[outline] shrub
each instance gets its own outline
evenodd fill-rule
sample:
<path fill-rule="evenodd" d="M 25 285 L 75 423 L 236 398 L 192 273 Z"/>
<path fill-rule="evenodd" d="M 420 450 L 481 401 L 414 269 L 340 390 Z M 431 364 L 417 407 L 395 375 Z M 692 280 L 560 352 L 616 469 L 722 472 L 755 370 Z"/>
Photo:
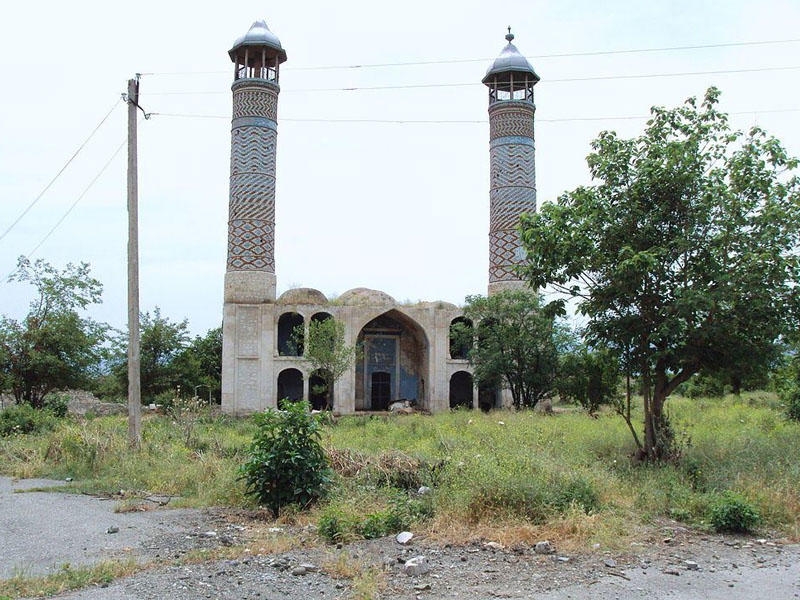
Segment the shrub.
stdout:
<path fill-rule="evenodd" d="M 716 532 L 744 533 L 751 532 L 760 522 L 760 516 L 755 507 L 740 495 L 729 491 L 722 494 L 712 502 L 709 508 L 709 521 Z"/>
<path fill-rule="evenodd" d="M 684 393 L 687 397 L 695 399 L 700 397 L 713 398 L 722 398 L 725 394 L 725 385 L 723 380 L 718 376 L 707 374 L 696 374 L 687 382 L 684 389 Z"/>
<path fill-rule="evenodd" d="M 323 538 L 332 543 L 347 542 L 352 538 L 352 532 L 356 529 L 357 524 L 354 518 L 335 506 L 331 506 L 324 510 L 318 520 L 317 527 L 318 532 Z"/>
<path fill-rule="evenodd" d="M 556 491 L 553 505 L 560 512 L 564 512 L 572 506 L 578 507 L 587 514 L 596 511 L 600 508 L 600 501 L 599 496 L 592 482 L 585 478 L 580 476 L 575 476 Z"/>
<path fill-rule="evenodd" d="M 34 433 L 54 429 L 57 419 L 48 411 L 37 410 L 27 403 L 20 405 L 15 405 L 0 411 L 0 437 L 6 437 L 12 435 Z"/>
<path fill-rule="evenodd" d="M 794 390 L 790 393 L 784 395 L 783 399 L 785 402 L 785 412 L 787 417 L 791 420 L 796 421 L 800 421 L 800 390 Z"/>
<path fill-rule="evenodd" d="M 68 405 L 70 398 L 68 394 L 55 392 L 47 395 L 44 399 L 43 407 L 57 417 L 62 418 L 67 416 L 68 409 Z"/>
<path fill-rule="evenodd" d="M 303 507 L 312 503 L 324 495 L 330 483 L 332 473 L 320 441 L 321 422 L 317 415 L 311 415 L 308 402 L 287 403 L 285 409 L 281 411 L 270 409 L 254 417 L 258 428 L 249 451 L 250 459 L 240 469 L 240 478 L 246 481 L 246 493 L 256 497 L 258 503 L 268 507 L 276 517 L 283 506 L 297 504 Z"/>

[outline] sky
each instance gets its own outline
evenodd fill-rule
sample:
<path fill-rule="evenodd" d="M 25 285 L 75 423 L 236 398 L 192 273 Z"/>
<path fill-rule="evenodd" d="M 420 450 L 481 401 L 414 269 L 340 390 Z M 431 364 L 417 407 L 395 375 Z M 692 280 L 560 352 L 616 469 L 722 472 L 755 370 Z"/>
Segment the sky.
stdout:
<path fill-rule="evenodd" d="M 85 261 L 104 286 L 103 303 L 91 309 L 91 317 L 122 329 L 126 322 L 126 106 L 119 100 L 133 74 L 142 73 L 140 104 L 152 117 L 139 120 L 139 200 L 141 307 L 177 321 L 188 318 L 190 330 L 198 335 L 221 324 L 227 226 L 232 64 L 226 52 L 256 19 L 265 19 L 289 54 L 281 69 L 276 200 L 276 271 L 279 293 L 296 286 L 313 287 L 332 297 L 358 286 L 383 290 L 399 301 L 443 300 L 461 305 L 468 294 L 486 294 L 488 262 L 489 172 L 487 90 L 479 81 L 504 46 L 507 26 L 541 78 L 535 89 L 537 202 L 554 201 L 561 193 L 590 182 L 585 160 L 592 140 L 604 129 L 630 138 L 641 132 L 651 105 L 674 106 L 716 84 L 722 91 L 721 106 L 736 129 L 759 125 L 783 141 L 791 154 L 800 156 L 800 3 L 795 0 L 658 2 L 631 0 L 401 2 L 194 2 L 40 1 L 6 7 L 0 30 L 0 237 L 0 315 L 23 317 L 32 289 L 6 280 L 21 254 L 59 266 Z M 35 200 L 109 112 L 108 117 L 48 190 Z"/>

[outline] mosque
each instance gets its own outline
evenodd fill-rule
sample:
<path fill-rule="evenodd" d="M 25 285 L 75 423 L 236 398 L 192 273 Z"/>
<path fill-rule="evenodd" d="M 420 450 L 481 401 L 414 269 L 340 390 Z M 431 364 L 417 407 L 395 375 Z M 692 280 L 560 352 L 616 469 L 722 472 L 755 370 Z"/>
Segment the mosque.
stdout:
<path fill-rule="evenodd" d="M 287 59 L 286 51 L 264 21 L 256 21 L 245 35 L 237 39 L 229 52 L 234 68 L 227 262 L 224 287 L 222 380 L 222 410 L 228 414 L 244 415 L 276 406 L 280 399 L 306 399 L 318 407 L 322 399 L 314 391 L 322 381 L 291 336 L 298 326 L 307 328 L 310 321 L 334 318 L 345 324 L 345 343 L 362 348 L 353 367 L 334 383 L 331 409 L 340 414 L 386 410 L 393 401 L 406 399 L 431 412 L 441 412 L 457 406 L 490 408 L 508 403 L 505 390 L 479 389 L 473 383 L 472 369 L 461 347 L 451 343 L 451 327 L 466 320 L 457 306 L 442 301 L 400 304 L 384 292 L 363 288 L 351 289 L 331 302 L 318 290 L 307 288 L 290 289 L 277 298 L 274 254 L 277 127 L 280 67 Z M 540 78 L 512 42 L 515 37 L 509 32 L 506 45 L 481 80 L 488 89 L 490 191 L 488 294 L 524 287 L 514 269 L 525 258 L 516 226 L 522 213 L 536 211 L 533 88 Z"/>

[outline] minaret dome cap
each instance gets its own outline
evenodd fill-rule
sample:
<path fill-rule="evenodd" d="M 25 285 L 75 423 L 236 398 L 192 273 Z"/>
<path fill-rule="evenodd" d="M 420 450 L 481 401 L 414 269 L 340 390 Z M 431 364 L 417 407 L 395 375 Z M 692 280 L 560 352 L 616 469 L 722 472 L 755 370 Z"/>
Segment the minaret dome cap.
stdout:
<path fill-rule="evenodd" d="M 275 34 L 271 32 L 264 20 L 260 20 L 254 22 L 246 34 L 240 37 L 234 42 L 233 47 L 229 51 L 229 55 L 232 61 L 236 61 L 237 51 L 242 48 L 250 46 L 255 47 L 267 47 L 270 57 L 277 57 L 279 62 L 282 63 L 287 60 L 287 55 L 281 44 L 280 40 Z"/>
<path fill-rule="evenodd" d="M 502 82 L 509 79 L 511 72 L 531 75 L 534 83 L 538 82 L 540 78 L 535 72 L 528 60 L 523 56 L 512 42 L 515 36 L 510 32 L 504 37 L 508 42 L 499 55 L 488 69 L 481 82 L 487 85 L 491 85 L 495 80 Z"/>

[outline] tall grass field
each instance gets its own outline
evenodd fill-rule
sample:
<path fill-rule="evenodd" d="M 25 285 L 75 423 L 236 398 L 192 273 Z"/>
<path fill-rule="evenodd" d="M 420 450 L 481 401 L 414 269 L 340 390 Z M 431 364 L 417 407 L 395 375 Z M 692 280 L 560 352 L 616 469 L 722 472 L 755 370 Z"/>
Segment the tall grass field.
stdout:
<path fill-rule="evenodd" d="M 675 521 L 700 529 L 742 531 L 800 539 L 800 424 L 786 420 L 773 395 L 754 393 L 720 399 L 671 398 L 667 405 L 682 453 L 675 463 L 645 466 L 632 461 L 635 445 L 623 421 L 614 414 L 601 412 L 596 419 L 568 406 L 549 416 L 536 411 L 460 411 L 438 415 L 351 416 L 328 420 L 322 440 L 335 474 L 334 483 L 323 500 L 312 507 L 293 507 L 279 518 L 317 525 L 320 536 L 330 542 L 375 537 L 408 528 L 450 540 L 488 537 L 507 543 L 548 538 L 573 548 L 627 544 L 654 525 Z M 170 506 L 215 506 L 254 507 L 238 474 L 256 428 L 251 419 L 233 419 L 204 413 L 180 419 L 152 415 L 144 420 L 142 450 L 133 453 L 127 446 L 127 423 L 121 416 L 81 420 L 59 419 L 40 432 L 13 434 L 0 438 L 0 470 L 8 476 L 72 479 L 69 488 L 82 492 L 115 493 L 125 489 L 126 503 L 154 494 L 174 496 Z"/>

